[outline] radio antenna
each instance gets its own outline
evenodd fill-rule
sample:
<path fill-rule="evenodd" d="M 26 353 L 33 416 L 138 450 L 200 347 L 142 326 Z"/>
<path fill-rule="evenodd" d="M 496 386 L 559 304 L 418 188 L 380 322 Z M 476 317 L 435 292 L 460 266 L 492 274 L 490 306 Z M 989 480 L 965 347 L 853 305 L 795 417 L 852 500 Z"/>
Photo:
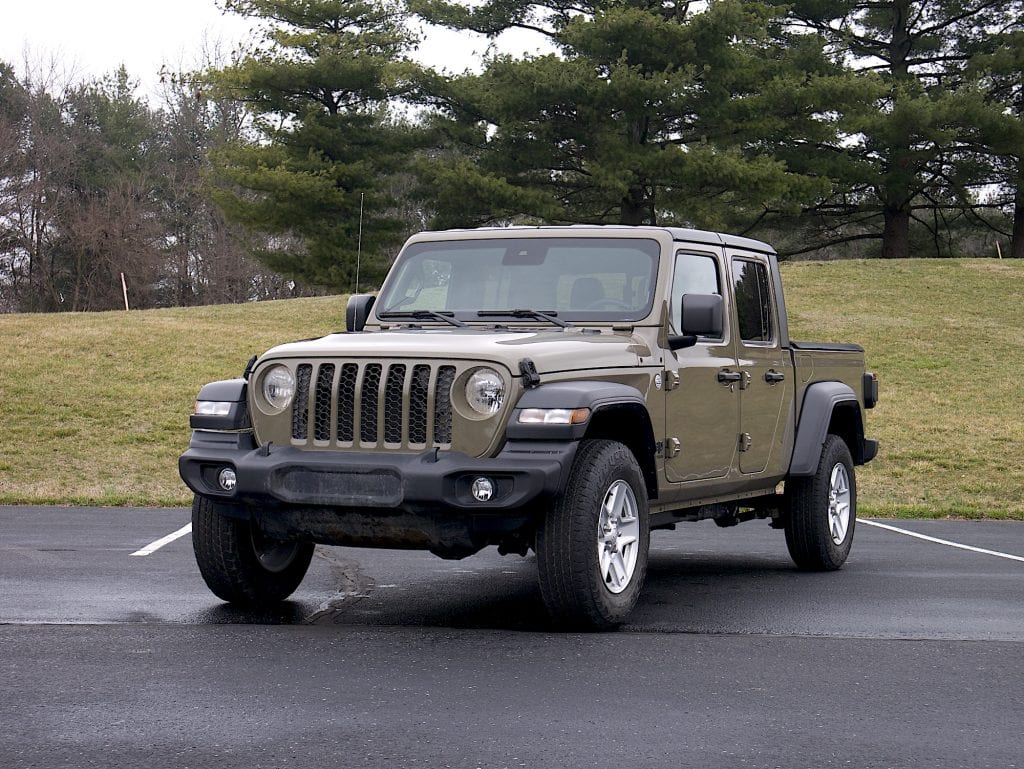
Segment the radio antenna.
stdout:
<path fill-rule="evenodd" d="M 360 274 L 361 252 L 361 245 L 363 225 L 363 219 L 364 201 L 365 193 L 360 193 L 359 223 L 358 228 L 357 251 L 357 259 L 355 281 L 355 288 L 353 293 L 358 293 L 359 280 Z"/>

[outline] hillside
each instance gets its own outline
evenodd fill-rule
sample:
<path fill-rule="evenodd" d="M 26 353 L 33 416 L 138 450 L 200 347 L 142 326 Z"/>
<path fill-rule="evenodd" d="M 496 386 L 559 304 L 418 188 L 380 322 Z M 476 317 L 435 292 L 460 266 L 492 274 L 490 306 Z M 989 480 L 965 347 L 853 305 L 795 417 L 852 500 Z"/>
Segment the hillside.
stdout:
<path fill-rule="evenodd" d="M 869 433 L 882 439 L 881 456 L 859 475 L 862 513 L 1024 518 L 1024 422 L 1021 418 L 1024 362 L 1024 263 L 988 260 L 915 260 L 904 262 L 869 261 L 786 264 L 783 269 L 793 338 L 825 341 L 855 341 L 866 347 L 869 366 L 882 380 L 882 401 L 869 416 Z M 37 503 L 177 505 L 190 499 L 176 472 L 176 458 L 188 443 L 187 419 L 197 389 L 206 381 L 239 376 L 249 356 L 281 341 L 320 335 L 344 327 L 344 296 L 257 304 L 121 313 L 0 316 L 0 335 L 8 358 L 0 372 L 4 449 L 0 462 L 0 503 Z"/>

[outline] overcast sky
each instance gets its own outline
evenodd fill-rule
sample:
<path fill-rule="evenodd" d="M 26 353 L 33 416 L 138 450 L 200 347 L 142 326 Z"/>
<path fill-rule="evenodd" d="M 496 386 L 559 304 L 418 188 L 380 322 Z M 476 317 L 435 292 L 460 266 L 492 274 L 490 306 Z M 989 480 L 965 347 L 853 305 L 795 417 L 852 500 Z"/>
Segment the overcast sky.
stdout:
<path fill-rule="evenodd" d="M 229 51 L 250 33 L 252 23 L 233 14 L 222 14 L 215 0 L 0 0 L 0 60 L 14 64 L 20 71 L 26 49 L 34 62 L 54 55 L 67 67 L 73 67 L 80 77 L 96 77 L 114 70 L 123 63 L 134 78 L 141 82 L 143 93 L 154 93 L 161 67 L 165 65 L 170 69 L 193 68 L 200 62 L 204 41 L 220 42 L 224 51 Z M 458 34 L 441 30 L 431 33 L 418 54 L 421 61 L 436 67 L 458 72 L 473 65 L 475 55 L 486 47 L 486 40 L 467 33 Z M 503 40 L 503 50 L 518 53 L 537 49 L 537 42 L 523 35 Z"/>

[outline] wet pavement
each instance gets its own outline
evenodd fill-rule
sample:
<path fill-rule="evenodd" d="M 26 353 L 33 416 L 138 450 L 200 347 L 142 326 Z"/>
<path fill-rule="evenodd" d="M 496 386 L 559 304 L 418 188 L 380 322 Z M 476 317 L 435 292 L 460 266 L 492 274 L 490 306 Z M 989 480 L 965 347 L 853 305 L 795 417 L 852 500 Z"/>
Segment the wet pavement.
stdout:
<path fill-rule="evenodd" d="M 246 613 L 223 604 L 206 589 L 194 563 L 187 534 L 143 557 L 131 554 L 188 524 L 188 510 L 0 507 L 0 765 L 7 767 L 417 767 L 615 767 L 973 767 L 1024 768 L 1024 664 L 1024 524 L 1006 522 L 888 521 L 888 525 L 976 550 L 918 539 L 861 522 L 848 566 L 834 574 L 799 574 L 789 560 L 782 535 L 758 521 L 723 530 L 707 522 L 653 534 L 651 568 L 643 596 L 629 625 L 611 634 L 554 633 L 542 610 L 533 560 L 486 551 L 466 560 L 447 562 L 423 553 L 318 547 L 310 572 L 293 599 L 271 614 Z"/>

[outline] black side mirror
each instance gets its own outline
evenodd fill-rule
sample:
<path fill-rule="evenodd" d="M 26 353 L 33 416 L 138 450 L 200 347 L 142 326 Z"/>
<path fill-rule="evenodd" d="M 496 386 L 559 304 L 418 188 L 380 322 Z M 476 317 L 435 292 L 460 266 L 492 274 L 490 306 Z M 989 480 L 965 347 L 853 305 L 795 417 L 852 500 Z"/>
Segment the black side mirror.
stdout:
<path fill-rule="evenodd" d="M 358 332 L 363 330 L 375 300 L 375 295 L 352 295 L 348 301 L 346 309 L 346 327 L 348 332 Z"/>
<path fill-rule="evenodd" d="M 675 350 L 693 346 L 700 336 L 720 338 L 723 334 L 724 326 L 724 301 L 721 295 L 714 294 L 684 294 L 681 299 L 680 317 L 682 335 L 670 336 L 668 340 L 670 349 Z"/>

